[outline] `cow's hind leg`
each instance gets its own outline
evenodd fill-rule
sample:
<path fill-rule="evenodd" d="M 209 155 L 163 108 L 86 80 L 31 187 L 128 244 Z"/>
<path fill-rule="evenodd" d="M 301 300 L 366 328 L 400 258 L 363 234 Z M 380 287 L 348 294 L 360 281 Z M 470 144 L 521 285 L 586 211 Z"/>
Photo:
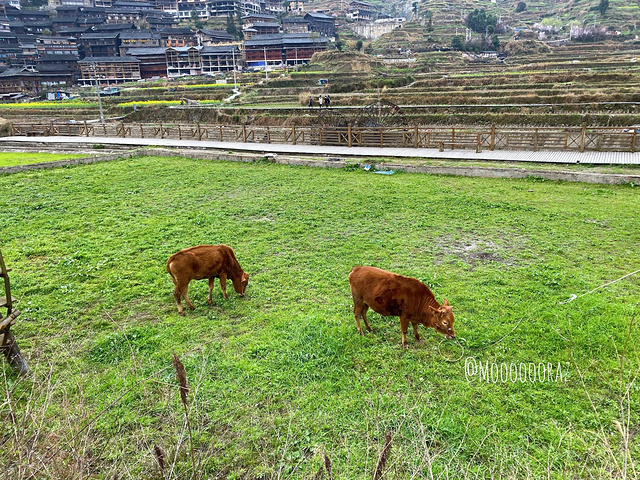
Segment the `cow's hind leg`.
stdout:
<path fill-rule="evenodd" d="M 209 305 L 212 305 L 213 304 L 212 295 L 212 290 L 214 285 L 215 279 L 215 277 L 211 277 L 213 278 L 209 278 L 208 283 L 209 293 L 208 297 L 208 301 Z"/>
<path fill-rule="evenodd" d="M 177 284 L 174 290 L 174 298 L 177 305 L 177 307 L 179 315 L 180 315 L 184 316 L 185 314 L 181 301 L 181 291 Z"/>
<path fill-rule="evenodd" d="M 418 343 L 419 341 L 420 343 L 421 339 L 418 332 L 418 324 L 416 323 L 412 323 L 415 338 Z"/>
<path fill-rule="evenodd" d="M 188 296 L 188 292 L 189 282 L 185 283 L 180 283 L 176 286 L 176 290 L 178 290 L 180 295 L 184 298 L 188 308 L 192 310 L 196 308 L 194 306 L 191 302 Z M 181 307 L 179 296 L 177 298 L 177 302 L 179 306 L 179 312 Z M 174 291 L 174 297 L 177 295 Z M 184 311 L 180 314 L 184 315 Z"/>
<path fill-rule="evenodd" d="M 365 305 L 361 297 L 357 296 L 352 292 L 354 307 L 353 305 L 353 310 L 355 318 L 357 328 L 360 335 L 364 335 L 360 322 L 360 317 L 364 308 L 366 304 Z"/>
<path fill-rule="evenodd" d="M 366 329 L 370 332 L 372 332 L 372 329 L 368 321 L 367 314 L 369 307 L 366 303 L 363 304 L 362 313 L 362 317 L 364 321 Z"/>

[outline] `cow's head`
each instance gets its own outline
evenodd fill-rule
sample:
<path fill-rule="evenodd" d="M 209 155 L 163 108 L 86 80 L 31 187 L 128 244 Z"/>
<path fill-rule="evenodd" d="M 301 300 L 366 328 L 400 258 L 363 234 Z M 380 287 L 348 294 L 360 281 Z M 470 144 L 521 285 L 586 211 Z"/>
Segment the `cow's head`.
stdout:
<path fill-rule="evenodd" d="M 234 287 L 237 293 L 242 297 L 244 297 L 244 293 L 247 288 L 247 285 L 249 285 L 249 274 L 243 272 L 239 282 L 233 282 L 233 289 Z"/>
<path fill-rule="evenodd" d="M 447 299 L 444 299 L 443 305 L 439 308 L 429 307 L 434 313 L 434 319 L 431 326 L 437 331 L 445 335 L 447 339 L 451 339 L 455 338 L 455 334 L 453 326 L 454 324 L 454 318 L 451 305 L 450 307 Z"/>

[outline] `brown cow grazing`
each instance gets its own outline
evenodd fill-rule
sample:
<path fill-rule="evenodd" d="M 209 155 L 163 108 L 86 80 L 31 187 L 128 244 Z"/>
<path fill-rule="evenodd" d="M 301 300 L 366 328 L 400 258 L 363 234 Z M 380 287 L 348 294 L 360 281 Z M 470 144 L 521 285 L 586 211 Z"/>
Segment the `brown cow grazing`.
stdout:
<path fill-rule="evenodd" d="M 224 299 L 228 298 L 226 291 L 226 282 L 227 278 L 231 279 L 234 289 L 243 298 L 249 279 L 249 275 L 243 271 L 238 262 L 232 248 L 226 245 L 201 245 L 184 249 L 172 255 L 167 262 L 167 269 L 175 285 L 174 296 L 180 316 L 185 314 L 181 302 L 182 296 L 191 310 L 195 308 L 188 297 L 188 287 L 191 279 L 209 279 L 209 290 L 208 303 L 212 305 L 212 290 L 216 276 L 220 279 L 220 284 Z"/>
<path fill-rule="evenodd" d="M 406 335 L 409 323 L 412 324 L 416 340 L 421 341 L 417 329 L 419 322 L 428 328 L 432 327 L 437 331 L 445 335 L 448 340 L 456 336 L 453 328 L 454 320 L 452 310 L 446 298 L 442 306 L 437 302 L 433 294 L 427 286 L 416 279 L 395 274 L 375 267 L 354 266 L 349 275 L 349 281 L 353 298 L 355 319 L 359 334 L 363 334 L 360 322 L 360 316 L 364 319 L 365 325 L 368 331 L 372 331 L 367 318 L 366 313 L 369 307 L 379 314 L 387 316 L 400 316 L 403 348 L 408 348 Z"/>

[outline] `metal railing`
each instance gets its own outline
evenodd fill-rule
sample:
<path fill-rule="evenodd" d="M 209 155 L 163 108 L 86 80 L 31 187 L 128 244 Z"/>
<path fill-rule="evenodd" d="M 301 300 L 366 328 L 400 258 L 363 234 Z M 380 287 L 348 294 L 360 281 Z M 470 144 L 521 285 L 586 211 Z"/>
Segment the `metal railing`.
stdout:
<path fill-rule="evenodd" d="M 102 123 L 77 122 L 65 124 L 16 122 L 10 125 L 10 135 L 69 136 L 174 139 L 186 140 L 255 143 L 274 143 L 300 145 L 325 145 L 351 147 L 440 148 L 444 145 L 447 149 L 466 148 L 474 147 L 478 150 L 512 149 L 523 150 L 607 151 L 636 152 L 639 147 L 640 128 L 634 127 L 547 127 L 543 128 L 505 127 L 476 128 L 408 126 L 388 127 L 373 127 L 293 126 L 287 127 L 271 126 L 188 124 Z"/>

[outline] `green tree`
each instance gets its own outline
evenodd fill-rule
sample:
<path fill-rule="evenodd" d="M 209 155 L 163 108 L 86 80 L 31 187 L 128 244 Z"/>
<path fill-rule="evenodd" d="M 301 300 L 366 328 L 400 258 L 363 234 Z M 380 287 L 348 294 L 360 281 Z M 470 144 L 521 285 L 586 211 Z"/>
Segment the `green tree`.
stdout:
<path fill-rule="evenodd" d="M 523 12 L 526 8 L 526 3 L 522 1 L 519 1 L 515 10 L 516 14 L 517 13 Z"/>
<path fill-rule="evenodd" d="M 228 33 L 234 36 L 234 37 L 237 36 L 237 29 L 233 18 L 230 14 L 227 18 L 227 24 L 226 29 L 227 33 Z"/>
<path fill-rule="evenodd" d="M 462 50 L 463 48 L 462 38 L 459 36 L 454 36 L 451 41 L 451 47 L 455 50 Z"/>
<path fill-rule="evenodd" d="M 605 13 L 609 7 L 609 0 L 600 0 L 600 2 L 598 6 L 598 10 L 600 11 L 602 17 Z"/>
<path fill-rule="evenodd" d="M 355 45 L 356 50 L 360 51 L 362 49 L 363 45 L 363 44 L 362 40 L 358 40 Z"/>
<path fill-rule="evenodd" d="M 492 43 L 495 50 L 498 50 L 500 46 L 500 42 L 498 36 L 499 35 L 493 35 L 492 39 Z"/>
<path fill-rule="evenodd" d="M 483 9 L 474 9 L 467 17 L 466 22 L 466 26 L 476 32 L 481 33 L 485 33 L 488 26 L 492 26 L 494 30 L 497 23 L 497 19 L 496 15 L 487 12 Z"/>

